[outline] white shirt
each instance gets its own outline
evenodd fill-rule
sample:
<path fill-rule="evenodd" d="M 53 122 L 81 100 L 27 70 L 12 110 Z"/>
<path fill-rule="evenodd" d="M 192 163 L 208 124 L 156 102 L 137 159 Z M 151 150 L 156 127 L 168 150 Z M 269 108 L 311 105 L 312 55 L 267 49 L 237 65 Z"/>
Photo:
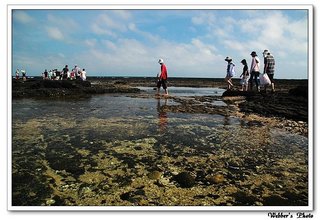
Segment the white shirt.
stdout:
<path fill-rule="evenodd" d="M 82 79 L 85 80 L 86 80 L 86 71 L 82 71 L 81 74 L 82 72 Z"/>
<path fill-rule="evenodd" d="M 257 57 L 253 57 L 252 60 L 250 71 L 251 73 L 252 71 L 259 72 L 260 70 L 260 61 L 258 57 L 256 56 Z"/>

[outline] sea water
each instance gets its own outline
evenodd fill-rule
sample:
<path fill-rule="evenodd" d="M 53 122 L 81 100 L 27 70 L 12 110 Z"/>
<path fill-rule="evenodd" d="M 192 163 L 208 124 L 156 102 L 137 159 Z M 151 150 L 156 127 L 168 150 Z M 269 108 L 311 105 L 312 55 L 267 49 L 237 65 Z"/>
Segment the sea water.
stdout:
<path fill-rule="evenodd" d="M 308 141 L 306 137 L 264 125 L 252 126 L 244 119 L 229 115 L 209 114 L 194 114 L 164 111 L 162 106 L 179 105 L 174 99 L 150 95 L 155 91 L 151 88 L 141 88 L 148 96 L 138 96 L 114 94 L 97 95 L 90 98 L 77 100 L 63 99 L 56 100 L 32 99 L 12 99 L 12 204 L 29 206 L 38 205 L 60 205 L 67 206 L 90 205 L 104 206 L 133 205 L 215 205 L 219 206 L 234 205 L 308 205 Z M 196 96 L 220 96 L 222 91 L 218 89 L 198 88 L 170 88 L 170 95 L 192 99 Z M 187 189 L 175 178 L 181 172 L 189 172 L 194 179 L 192 188 Z M 221 175 L 225 178 L 219 183 L 212 183 L 209 176 Z M 162 174 L 156 179 L 151 179 L 149 174 L 156 171 Z M 220 107 L 226 104 L 220 99 Z"/>

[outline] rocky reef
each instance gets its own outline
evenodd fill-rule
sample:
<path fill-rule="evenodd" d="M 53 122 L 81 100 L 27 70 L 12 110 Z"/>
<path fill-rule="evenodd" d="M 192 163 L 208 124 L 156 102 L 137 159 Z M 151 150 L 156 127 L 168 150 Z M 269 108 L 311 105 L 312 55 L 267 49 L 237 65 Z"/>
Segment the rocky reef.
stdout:
<path fill-rule="evenodd" d="M 258 93 L 258 92 L 229 91 L 224 92 L 223 97 L 227 98 L 228 97 L 245 97 L 246 101 L 239 104 L 240 109 L 242 112 L 259 114 L 268 117 L 281 117 L 292 120 L 299 121 L 308 121 L 308 86 L 299 86 L 285 91 L 277 92 L 273 93 L 269 92 L 268 93 L 262 92 Z"/>
<path fill-rule="evenodd" d="M 308 172 L 310 161 L 308 161 L 308 87 L 287 86 L 275 93 L 263 93 L 228 91 L 222 96 L 159 97 L 152 94 L 139 93 L 131 84 L 125 81 L 114 80 L 105 82 L 57 81 L 31 80 L 26 82 L 13 81 L 13 97 L 40 97 L 83 96 L 109 92 L 126 93 L 116 97 L 115 102 L 124 104 L 116 110 L 122 114 L 111 115 L 114 105 L 105 97 L 89 102 L 77 102 L 70 107 L 70 102 L 59 102 L 62 110 L 70 108 L 75 112 L 51 111 L 42 108 L 48 103 L 38 105 L 39 100 L 29 103 L 19 99 L 13 100 L 12 143 L 12 206 L 19 206 L 307 206 L 310 196 L 308 186 L 309 179 Z M 56 105 L 57 101 L 52 99 L 51 106 Z M 130 113 L 123 114 L 126 109 Z"/>
<path fill-rule="evenodd" d="M 25 82 L 18 80 L 12 80 L 12 98 L 25 98 L 36 97 L 40 98 L 55 97 L 73 97 L 71 98 L 80 97 L 86 97 L 94 94 L 115 93 L 135 93 L 140 91 L 139 89 L 128 86 L 128 85 L 111 81 L 112 82 L 101 84 L 94 84 L 89 81 L 73 80 L 45 80 L 34 78 L 36 79 L 29 79 Z"/>

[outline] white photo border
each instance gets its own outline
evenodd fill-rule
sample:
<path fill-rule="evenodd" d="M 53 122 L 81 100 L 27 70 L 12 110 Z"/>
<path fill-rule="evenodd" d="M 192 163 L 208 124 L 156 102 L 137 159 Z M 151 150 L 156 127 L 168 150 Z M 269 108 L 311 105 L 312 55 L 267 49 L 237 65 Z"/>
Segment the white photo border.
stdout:
<path fill-rule="evenodd" d="M 11 166 L 12 162 L 11 158 L 12 144 L 12 98 L 11 94 L 12 88 L 12 79 L 11 74 L 7 79 L 8 91 L 7 104 L 8 108 L 7 117 L 7 135 L 8 139 L 7 156 L 8 165 L 7 174 L 7 209 L 10 211 L 265 211 L 310 211 L 314 210 L 314 166 L 314 135 L 313 137 L 314 121 L 314 78 L 313 74 L 314 68 L 314 47 L 313 43 L 314 29 L 314 24 L 313 5 L 304 4 L 294 5 L 236 5 L 193 4 L 183 5 L 185 4 L 169 5 L 147 5 L 149 4 L 133 5 L 128 4 L 122 5 L 115 4 L 101 5 L 74 5 L 70 4 L 62 5 L 49 5 L 7 4 L 7 73 L 12 73 L 12 11 L 16 9 L 54 10 L 62 10 L 66 9 L 81 10 L 137 10 L 142 9 L 151 10 L 155 9 L 164 10 L 217 10 L 221 9 L 230 10 L 278 10 L 276 9 L 308 10 L 308 106 L 308 157 L 309 161 L 308 166 L 308 206 L 222 206 L 133 206 L 45 206 L 12 206 L 12 193 Z"/>

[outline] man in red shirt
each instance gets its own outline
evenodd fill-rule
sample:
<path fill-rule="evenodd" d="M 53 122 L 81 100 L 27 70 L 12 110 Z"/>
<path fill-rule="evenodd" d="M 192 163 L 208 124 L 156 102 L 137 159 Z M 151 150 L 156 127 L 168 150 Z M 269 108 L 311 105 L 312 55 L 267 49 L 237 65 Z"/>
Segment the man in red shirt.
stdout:
<path fill-rule="evenodd" d="M 168 95 L 167 82 L 168 73 L 167 75 L 167 69 L 164 63 L 163 59 L 160 58 L 158 62 L 161 66 L 161 70 L 160 74 L 156 75 L 158 76 L 157 89 L 157 94 L 159 94 L 161 85 L 162 85 L 162 86 L 165 91 L 165 95 Z"/>

